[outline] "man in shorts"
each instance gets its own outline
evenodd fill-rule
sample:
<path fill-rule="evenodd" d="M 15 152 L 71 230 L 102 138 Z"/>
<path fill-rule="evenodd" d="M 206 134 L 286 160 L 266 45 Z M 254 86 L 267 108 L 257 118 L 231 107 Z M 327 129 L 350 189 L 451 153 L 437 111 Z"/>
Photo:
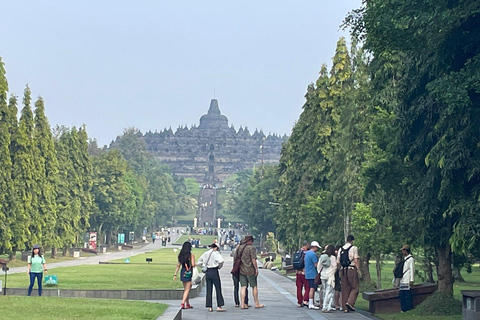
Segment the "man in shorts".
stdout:
<path fill-rule="evenodd" d="M 245 304 L 246 289 L 250 285 L 251 289 L 252 287 L 253 296 L 255 303 L 255 308 L 262 308 L 266 306 L 259 303 L 258 298 L 257 278 L 258 274 L 258 268 L 257 263 L 256 250 L 253 246 L 254 238 L 250 235 L 245 237 L 244 244 L 239 246 L 237 250 L 237 254 L 241 254 L 240 278 L 241 290 L 241 297 L 242 309 L 248 309 L 248 305 Z"/>
<path fill-rule="evenodd" d="M 305 253 L 305 279 L 308 281 L 310 289 L 309 294 L 309 309 L 314 309 L 318 311 L 319 307 L 315 306 L 313 302 L 314 298 L 314 294 L 317 289 L 318 285 L 315 284 L 314 281 L 317 274 L 317 268 L 318 258 L 316 253 L 321 247 L 317 241 L 313 241 L 310 246 L 310 250 Z"/>

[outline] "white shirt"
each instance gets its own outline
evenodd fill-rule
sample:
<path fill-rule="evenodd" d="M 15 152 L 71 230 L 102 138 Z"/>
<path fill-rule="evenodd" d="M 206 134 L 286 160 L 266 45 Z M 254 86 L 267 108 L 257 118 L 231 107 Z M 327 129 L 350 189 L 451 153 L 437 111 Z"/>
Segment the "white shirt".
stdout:
<path fill-rule="evenodd" d="M 224 260 L 219 252 L 212 249 L 211 249 L 202 254 L 198 260 L 197 265 L 202 268 L 205 264 L 208 268 L 214 268 L 218 267 L 220 270 L 224 263 Z"/>
<path fill-rule="evenodd" d="M 400 283 L 407 284 L 414 281 L 414 271 L 415 273 L 414 261 L 413 257 L 409 254 L 408 256 L 404 257 L 405 263 L 404 261 L 403 272 L 403 276 L 400 282 Z"/>
<path fill-rule="evenodd" d="M 347 242 L 342 248 L 345 250 L 347 250 L 351 245 L 352 247 L 348 252 L 349 259 L 351 262 L 350 266 L 356 266 L 354 262 L 355 259 L 359 259 L 358 250 L 359 249 L 355 246 L 352 246 L 352 244 Z M 337 254 L 338 263 L 340 263 L 341 250 L 338 250 L 338 256 Z"/>

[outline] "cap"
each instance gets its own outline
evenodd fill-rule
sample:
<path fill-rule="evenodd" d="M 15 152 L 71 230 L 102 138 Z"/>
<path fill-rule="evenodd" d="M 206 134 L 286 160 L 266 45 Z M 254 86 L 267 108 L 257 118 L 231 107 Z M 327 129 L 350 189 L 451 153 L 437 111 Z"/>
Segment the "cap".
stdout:
<path fill-rule="evenodd" d="M 405 246 L 404 244 L 400 250 L 404 250 L 405 249 L 409 250 L 410 248 L 410 246 L 405 244 Z"/>
<path fill-rule="evenodd" d="M 37 244 L 36 243 L 33 247 L 33 249 L 40 249 L 40 246 Z"/>
<path fill-rule="evenodd" d="M 310 246 L 313 247 L 317 247 L 321 249 L 321 247 L 317 241 L 312 241 Z"/>

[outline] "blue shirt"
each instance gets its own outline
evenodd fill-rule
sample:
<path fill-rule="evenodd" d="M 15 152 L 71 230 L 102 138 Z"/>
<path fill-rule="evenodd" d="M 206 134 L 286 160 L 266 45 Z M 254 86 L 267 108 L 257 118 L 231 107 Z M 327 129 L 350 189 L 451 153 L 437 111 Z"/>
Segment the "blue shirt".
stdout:
<path fill-rule="evenodd" d="M 314 252 L 310 250 L 306 252 L 304 262 L 305 260 L 305 278 L 308 279 L 314 279 L 317 274 L 317 269 L 315 265 L 317 262 L 318 264 L 318 258 L 315 252 Z"/>

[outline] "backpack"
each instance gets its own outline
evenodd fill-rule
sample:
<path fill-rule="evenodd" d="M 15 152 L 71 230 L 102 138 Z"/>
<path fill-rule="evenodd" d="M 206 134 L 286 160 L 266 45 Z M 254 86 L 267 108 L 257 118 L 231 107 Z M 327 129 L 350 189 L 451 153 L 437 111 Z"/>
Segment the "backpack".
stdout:
<path fill-rule="evenodd" d="M 348 268 L 350 265 L 352 261 L 349 258 L 349 250 L 354 246 L 352 245 L 347 249 L 341 248 L 340 257 L 340 265 L 344 268 Z"/>
<path fill-rule="evenodd" d="M 305 265 L 304 258 L 305 260 L 305 253 L 301 248 L 300 250 L 294 253 L 293 258 L 292 265 L 294 270 L 300 270 L 304 269 Z"/>
<path fill-rule="evenodd" d="M 404 273 L 403 270 L 404 265 L 406 260 L 407 260 L 412 257 L 408 257 L 407 259 L 403 259 L 403 257 L 401 260 L 396 266 L 393 271 L 395 279 L 396 278 L 403 278 Z"/>

